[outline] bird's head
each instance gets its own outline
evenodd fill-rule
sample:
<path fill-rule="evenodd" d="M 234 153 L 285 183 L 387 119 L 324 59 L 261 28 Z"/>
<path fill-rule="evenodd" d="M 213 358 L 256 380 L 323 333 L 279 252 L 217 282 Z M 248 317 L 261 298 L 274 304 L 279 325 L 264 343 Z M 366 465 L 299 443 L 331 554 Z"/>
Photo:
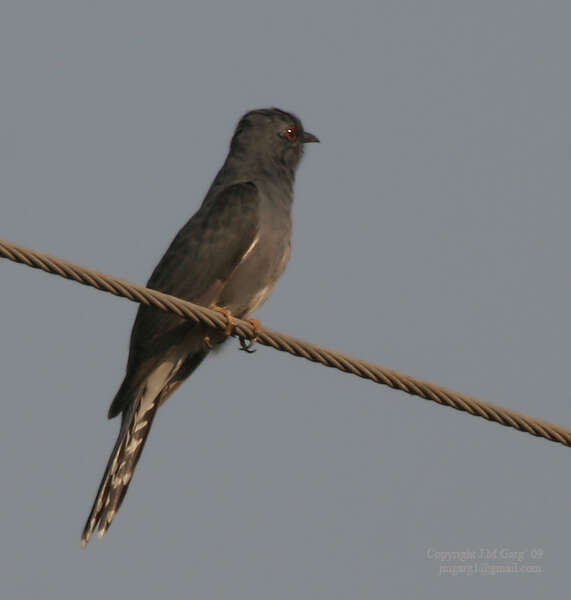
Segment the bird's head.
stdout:
<path fill-rule="evenodd" d="M 279 168 L 285 168 L 293 174 L 303 154 L 305 143 L 320 142 L 316 136 L 304 130 L 303 126 L 299 118 L 292 114 L 276 108 L 254 110 L 247 113 L 241 118 L 236 128 L 231 144 L 230 153 L 241 160 L 255 162 L 266 169 Z"/>

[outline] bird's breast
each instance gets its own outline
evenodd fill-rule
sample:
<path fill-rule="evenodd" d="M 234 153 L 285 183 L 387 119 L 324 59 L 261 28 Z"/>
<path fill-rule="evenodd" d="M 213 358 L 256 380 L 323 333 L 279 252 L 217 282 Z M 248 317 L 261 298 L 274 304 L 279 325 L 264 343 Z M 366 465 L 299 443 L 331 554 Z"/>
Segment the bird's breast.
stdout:
<path fill-rule="evenodd" d="M 278 210 L 261 212 L 259 226 L 257 234 L 244 253 L 239 263 L 226 284 L 220 298 L 220 305 L 226 307 L 238 316 L 245 316 L 253 312 L 266 301 L 284 270 L 290 258 L 291 246 L 291 219 L 288 211 Z"/>

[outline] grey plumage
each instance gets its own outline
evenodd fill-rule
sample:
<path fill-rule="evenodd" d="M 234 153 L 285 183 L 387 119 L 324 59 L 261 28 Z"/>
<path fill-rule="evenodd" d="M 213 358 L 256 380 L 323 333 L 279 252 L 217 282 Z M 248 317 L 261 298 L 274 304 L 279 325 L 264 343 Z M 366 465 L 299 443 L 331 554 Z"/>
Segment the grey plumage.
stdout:
<path fill-rule="evenodd" d="M 295 172 L 303 153 L 304 143 L 318 141 L 316 137 L 305 131 L 299 119 L 290 113 L 275 108 L 255 110 L 245 114 L 239 122 L 231 142 L 229 153 L 198 211 L 181 229 L 155 269 L 148 283 L 149 287 L 204 305 L 222 307 L 239 317 L 247 317 L 266 300 L 289 260 L 291 233 L 291 210 Z M 122 416 L 119 434 L 82 535 L 82 545 L 86 545 L 97 526 L 101 536 L 105 534 L 124 498 L 158 407 L 200 365 L 211 349 L 204 341 L 206 335 L 214 344 L 224 342 L 225 335 L 164 312 L 140 305 L 132 330 L 126 375 L 109 409 L 109 417 Z"/>

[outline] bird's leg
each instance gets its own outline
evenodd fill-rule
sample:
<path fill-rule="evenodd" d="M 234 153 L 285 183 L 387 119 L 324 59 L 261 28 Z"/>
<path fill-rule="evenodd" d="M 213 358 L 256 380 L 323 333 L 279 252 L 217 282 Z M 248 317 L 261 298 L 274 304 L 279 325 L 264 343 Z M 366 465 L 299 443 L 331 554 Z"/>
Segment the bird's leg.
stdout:
<path fill-rule="evenodd" d="M 245 320 L 251 324 L 254 330 L 254 336 L 248 340 L 240 335 L 239 341 L 240 339 L 241 350 L 251 354 L 257 350 L 251 347 L 256 343 L 257 339 L 257 335 L 262 328 L 261 320 L 254 318 L 250 318 Z"/>
<path fill-rule="evenodd" d="M 224 332 L 225 336 L 229 336 L 233 333 L 236 323 L 236 321 L 230 310 L 216 305 L 211 305 L 210 308 L 220 313 L 225 316 L 227 322 Z"/>

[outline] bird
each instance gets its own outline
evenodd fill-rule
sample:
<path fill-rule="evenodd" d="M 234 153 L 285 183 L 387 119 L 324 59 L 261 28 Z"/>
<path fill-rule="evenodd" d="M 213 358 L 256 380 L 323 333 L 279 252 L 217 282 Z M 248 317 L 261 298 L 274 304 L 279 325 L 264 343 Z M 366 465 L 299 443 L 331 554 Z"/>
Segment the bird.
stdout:
<path fill-rule="evenodd" d="M 305 144 L 320 141 L 315 135 L 305 130 L 298 116 L 278 108 L 263 108 L 249 111 L 239 120 L 232 137 L 227 157 L 208 190 L 198 210 L 178 232 L 148 280 L 148 287 L 222 312 L 228 317 L 228 329 L 223 332 L 150 307 L 140 305 L 132 328 L 125 376 L 109 408 L 108 418 L 121 415 L 120 429 L 81 537 L 82 547 L 86 546 L 97 528 L 100 538 L 106 533 L 124 499 L 159 406 L 186 380 L 212 351 L 228 338 L 233 317 L 246 318 L 265 302 L 282 274 L 290 258 L 292 221 L 291 213 L 296 170 L 303 156 Z"/>

